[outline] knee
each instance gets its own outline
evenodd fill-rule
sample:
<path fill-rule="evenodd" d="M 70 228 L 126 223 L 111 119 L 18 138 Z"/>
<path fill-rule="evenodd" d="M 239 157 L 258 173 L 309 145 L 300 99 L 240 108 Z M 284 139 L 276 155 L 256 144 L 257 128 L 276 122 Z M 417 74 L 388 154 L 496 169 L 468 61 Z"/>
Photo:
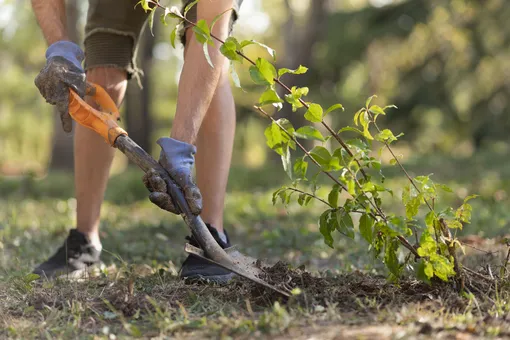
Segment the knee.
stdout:
<path fill-rule="evenodd" d="M 120 106 L 124 96 L 127 86 L 127 75 L 126 71 L 118 68 L 97 67 L 87 70 L 87 80 L 97 84 L 104 88 L 115 102 L 117 106 Z"/>

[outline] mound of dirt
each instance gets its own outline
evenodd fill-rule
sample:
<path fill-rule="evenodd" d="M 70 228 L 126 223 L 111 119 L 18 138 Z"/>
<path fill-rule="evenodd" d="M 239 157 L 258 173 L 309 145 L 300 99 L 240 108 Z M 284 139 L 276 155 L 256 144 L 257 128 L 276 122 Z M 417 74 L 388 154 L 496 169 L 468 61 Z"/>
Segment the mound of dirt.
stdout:
<path fill-rule="evenodd" d="M 461 298 L 451 285 L 439 282 L 431 286 L 419 281 L 411 279 L 402 279 L 398 282 L 390 283 L 385 277 L 371 274 L 367 274 L 357 271 L 336 276 L 315 276 L 306 271 L 304 267 L 294 268 L 283 262 L 278 262 L 273 266 L 263 268 L 265 273 L 260 278 L 282 290 L 289 291 L 299 289 L 300 293 L 287 300 L 276 292 L 251 282 L 243 280 L 242 285 L 247 286 L 251 298 L 256 301 L 278 301 L 294 303 L 305 305 L 320 305 L 324 306 L 329 303 L 336 304 L 336 308 L 345 311 L 360 311 L 360 305 L 366 306 L 368 309 L 383 305 L 402 305 L 408 303 L 439 299 L 447 302 L 448 306 L 453 310 L 465 308 L 468 301 Z"/>

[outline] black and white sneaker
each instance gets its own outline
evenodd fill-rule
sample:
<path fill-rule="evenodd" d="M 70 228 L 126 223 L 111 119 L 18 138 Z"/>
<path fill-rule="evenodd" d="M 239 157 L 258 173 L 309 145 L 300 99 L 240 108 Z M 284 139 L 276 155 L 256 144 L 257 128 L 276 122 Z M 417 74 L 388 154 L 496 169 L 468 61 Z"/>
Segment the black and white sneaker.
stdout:
<path fill-rule="evenodd" d="M 89 241 L 85 235 L 75 229 L 71 229 L 67 238 L 63 245 L 57 251 L 54 255 L 34 269 L 33 273 L 38 274 L 43 279 L 53 279 L 58 277 L 74 279 L 84 278 L 90 275 L 91 271 L 100 268 L 104 266 L 100 259 L 100 255 L 101 251 L 95 248 Z"/>
<path fill-rule="evenodd" d="M 219 266 L 210 263 L 200 258 L 190 254 L 183 263 L 180 272 L 180 277 L 183 278 L 187 282 L 210 282 L 220 284 L 228 283 L 235 275 L 235 274 Z M 226 242 L 222 240 L 217 230 L 208 224 L 205 224 L 218 244 L 224 249 L 225 249 L 231 246 L 227 233 L 224 231 L 226 238 Z M 198 248 L 201 248 L 197 240 L 192 236 L 186 237 L 190 244 Z"/>

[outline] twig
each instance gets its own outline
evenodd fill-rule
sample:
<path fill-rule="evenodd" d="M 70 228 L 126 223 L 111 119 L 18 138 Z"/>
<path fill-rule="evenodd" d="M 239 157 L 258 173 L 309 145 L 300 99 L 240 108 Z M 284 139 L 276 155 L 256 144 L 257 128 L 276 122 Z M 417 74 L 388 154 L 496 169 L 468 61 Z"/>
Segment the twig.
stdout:
<path fill-rule="evenodd" d="M 326 201 L 319 197 L 315 195 L 298 189 L 290 187 L 288 187 L 284 190 L 289 190 L 294 191 L 299 193 L 304 194 L 313 198 L 327 205 L 331 208 L 336 208 L 330 204 Z"/>
<path fill-rule="evenodd" d="M 492 279 L 473 270 L 467 267 L 463 266 L 463 270 L 464 270 L 469 273 L 487 281 L 493 283 L 491 282 L 495 282 L 496 281 Z"/>

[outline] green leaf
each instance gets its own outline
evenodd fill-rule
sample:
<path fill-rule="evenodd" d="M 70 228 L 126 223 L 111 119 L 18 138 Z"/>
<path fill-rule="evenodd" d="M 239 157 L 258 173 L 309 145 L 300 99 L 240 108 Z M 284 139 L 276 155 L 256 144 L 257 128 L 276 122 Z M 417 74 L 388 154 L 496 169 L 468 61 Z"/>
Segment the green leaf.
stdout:
<path fill-rule="evenodd" d="M 387 234 L 391 236 L 408 235 L 410 231 L 410 229 L 408 228 L 404 218 L 396 216 L 395 216 L 388 219 L 387 228 L 388 226 Z"/>
<path fill-rule="evenodd" d="M 371 102 L 374 98 L 378 98 L 377 97 L 376 95 L 373 95 L 367 99 L 365 105 L 366 108 L 368 108 Z"/>
<path fill-rule="evenodd" d="M 153 28 L 154 18 L 156 11 L 157 10 L 153 9 L 150 14 L 148 20 L 148 22 L 150 30 L 152 36 L 154 36 L 153 32 Z"/>
<path fill-rule="evenodd" d="M 400 275 L 400 267 L 397 255 L 398 247 L 398 242 L 394 240 L 391 240 L 386 243 L 384 262 L 389 270 L 395 277 L 399 277 Z"/>
<path fill-rule="evenodd" d="M 29 283 L 34 281 L 40 278 L 41 277 L 37 274 L 33 273 L 28 273 L 30 274 L 25 275 L 23 279 L 23 280 L 25 283 Z"/>
<path fill-rule="evenodd" d="M 262 58 L 257 58 L 256 65 L 252 65 L 249 70 L 250 70 L 250 74 L 253 81 L 258 85 L 270 85 L 274 84 L 274 79 L 276 76 L 276 70 L 273 65 L 266 60 Z"/>
<path fill-rule="evenodd" d="M 334 248 L 333 245 L 334 239 L 333 241 L 332 233 L 335 229 L 335 226 L 330 223 L 329 222 L 332 210 L 328 210 L 321 214 L 321 215 L 319 219 L 319 230 L 322 235 L 323 235 L 325 244 L 329 246 L 330 248 Z"/>
<path fill-rule="evenodd" d="M 430 279 L 434 275 L 434 271 L 433 267 L 431 263 L 427 261 L 424 266 L 424 274 Z"/>
<path fill-rule="evenodd" d="M 423 195 L 421 194 L 416 195 L 418 196 L 413 197 L 405 204 L 406 212 L 406 216 L 408 219 L 412 219 L 418 214 L 420 205 L 422 204 L 423 200 Z"/>
<path fill-rule="evenodd" d="M 208 63 L 211 67 L 212 68 L 214 68 L 214 66 L 210 57 L 208 48 L 208 44 L 206 43 L 203 44 L 203 49 L 204 55 Z"/>
<path fill-rule="evenodd" d="M 210 33 L 210 31 L 207 23 L 203 18 L 196 23 L 196 26 L 193 26 L 193 30 L 195 34 L 195 36 L 197 40 L 200 44 L 204 44 L 208 42 L 211 38 Z"/>
<path fill-rule="evenodd" d="M 321 122 L 322 122 L 323 112 L 323 111 L 322 107 L 318 104 L 314 103 L 310 104 L 308 109 L 304 116 L 308 121 L 316 123 Z"/>
<path fill-rule="evenodd" d="M 266 142 L 269 147 L 280 155 L 282 156 L 284 153 L 283 148 L 286 144 L 287 140 L 284 134 L 276 123 L 272 122 L 270 126 L 265 130 Z"/>
<path fill-rule="evenodd" d="M 230 67 L 230 74 L 234 84 L 237 88 L 241 88 L 241 85 L 239 77 L 235 68 L 235 66 L 233 62 L 231 62 Z"/>
<path fill-rule="evenodd" d="M 284 170 L 292 181 L 292 171 L 291 156 L 290 151 L 288 145 L 287 147 L 282 150 L 284 150 L 284 154 L 281 157 Z"/>
<path fill-rule="evenodd" d="M 461 222 L 466 223 L 470 223 L 471 219 L 472 211 L 472 207 L 469 203 L 464 203 L 456 210 L 455 214 L 455 218 Z"/>
<path fill-rule="evenodd" d="M 292 111 L 295 112 L 299 108 L 303 107 L 303 105 L 300 100 L 302 97 L 307 95 L 309 91 L 310 90 L 306 87 L 298 88 L 294 85 L 291 89 L 291 93 L 286 95 L 285 94 L 285 99 L 288 103 L 292 105 Z"/>
<path fill-rule="evenodd" d="M 371 140 L 373 140 L 373 138 L 369 131 L 369 127 L 371 120 L 370 122 L 370 117 L 367 111 L 363 111 L 359 116 L 359 121 L 361 125 L 363 128 L 363 135 L 366 139 Z"/>
<path fill-rule="evenodd" d="M 338 133 L 344 132 L 346 131 L 350 131 L 358 133 L 361 135 L 363 135 L 363 132 L 362 131 L 358 129 L 353 127 L 348 126 L 346 127 L 345 127 L 339 130 Z"/>
<path fill-rule="evenodd" d="M 432 266 L 429 262 L 424 259 L 419 259 L 417 263 L 415 264 L 414 269 L 415 267 L 416 276 L 418 279 L 430 285 L 430 278 L 431 278 L 433 274 L 433 270 Z"/>
<path fill-rule="evenodd" d="M 340 190 L 340 186 L 337 184 L 335 184 L 332 189 L 328 195 L 328 201 L 331 206 L 336 208 L 338 205 L 338 199 Z"/>
<path fill-rule="evenodd" d="M 385 110 L 380 107 L 376 105 L 374 105 L 369 108 L 369 111 L 376 116 L 382 114 L 382 115 L 386 115 Z"/>
<path fill-rule="evenodd" d="M 225 40 L 224 44 L 222 44 L 220 48 L 220 52 L 228 59 L 232 61 L 241 61 L 242 57 L 238 54 L 238 50 L 240 50 L 240 46 L 238 41 L 234 37 L 230 37 Z"/>
<path fill-rule="evenodd" d="M 274 88 L 270 87 L 260 96 L 258 105 L 262 106 L 271 104 L 279 109 L 280 109 L 284 106 L 280 103 L 284 103 L 278 95 Z"/>
<path fill-rule="evenodd" d="M 305 204 L 305 200 L 308 195 L 303 193 L 301 193 L 298 198 L 298 201 L 297 201 L 300 206 L 303 206 Z"/>
<path fill-rule="evenodd" d="M 315 146 L 310 152 L 311 155 L 314 160 L 322 166 L 327 167 L 329 164 L 332 157 L 328 150 L 325 148 L 321 146 Z"/>
<path fill-rule="evenodd" d="M 139 5 L 141 5 L 142 9 L 144 9 L 145 12 L 150 11 L 152 10 L 149 5 L 149 1 L 145 0 L 140 0 L 137 4 L 136 3 L 134 8 L 135 8 Z"/>
<path fill-rule="evenodd" d="M 432 265 L 435 276 L 446 282 L 448 281 L 449 277 L 455 275 L 454 266 L 452 262 L 446 257 L 442 255 L 436 254 L 430 255 L 430 261 Z"/>
<path fill-rule="evenodd" d="M 175 43 L 177 32 L 179 25 L 177 25 L 172 31 L 170 35 L 170 41 L 173 48 L 175 49 L 176 47 Z"/>
<path fill-rule="evenodd" d="M 434 211 L 431 211 L 426 215 L 425 220 L 426 225 L 430 227 L 434 226 L 434 223 L 437 219 Z"/>
<path fill-rule="evenodd" d="M 342 208 L 341 208 L 337 210 L 336 214 L 337 226 L 337 230 L 344 234 L 348 237 L 352 239 L 354 239 L 354 225 L 351 217 L 349 213 Z"/>
<path fill-rule="evenodd" d="M 306 175 L 308 166 L 308 162 L 307 162 L 304 160 L 305 156 L 304 156 L 296 159 L 294 166 L 294 171 L 296 175 L 300 178 L 306 178 Z"/>
<path fill-rule="evenodd" d="M 304 126 L 300 128 L 293 134 L 298 138 L 313 140 L 316 140 L 324 142 L 325 140 L 323 136 L 320 131 L 315 128 L 311 126 Z"/>
<path fill-rule="evenodd" d="M 445 220 L 446 225 L 447 223 L 448 228 L 453 229 L 461 229 L 462 231 L 463 226 L 461 222 L 456 220 Z"/>
<path fill-rule="evenodd" d="M 359 110 L 355 113 L 353 120 L 354 124 L 357 126 L 359 126 L 359 119 L 362 113 L 364 113 L 366 111 L 365 108 L 363 108 Z"/>
<path fill-rule="evenodd" d="M 278 78 L 279 78 L 283 75 L 288 73 L 296 75 L 303 74 L 307 72 L 308 70 L 308 68 L 301 65 L 296 69 L 294 70 L 286 68 L 282 68 L 278 70 Z"/>
<path fill-rule="evenodd" d="M 373 218 L 369 215 L 365 213 L 361 216 L 360 221 L 359 228 L 361 236 L 370 244 L 372 244 L 373 240 L 373 226 L 375 222 Z"/>
<path fill-rule="evenodd" d="M 446 192 L 453 193 L 453 190 L 449 187 L 443 184 L 436 184 L 436 188 L 437 187 L 441 189 Z"/>
<path fill-rule="evenodd" d="M 464 203 L 467 203 L 469 200 L 479 197 L 479 195 L 474 194 L 469 196 L 468 196 L 464 199 Z"/>
<path fill-rule="evenodd" d="M 345 110 L 342 104 L 335 104 L 331 106 L 325 111 L 324 116 L 325 116 L 329 113 L 335 110 L 341 109 L 342 111 L 346 111 Z"/>
<path fill-rule="evenodd" d="M 390 143 L 397 140 L 397 139 L 394 135 L 391 130 L 387 129 L 385 129 L 376 135 L 375 139 L 380 142 L 385 143 L 392 144 Z"/>
<path fill-rule="evenodd" d="M 166 19 L 167 16 L 170 16 L 171 18 L 180 19 L 182 15 L 180 13 L 177 7 L 176 6 L 172 6 L 172 8 L 168 8 L 166 7 L 163 14 L 161 15 L 160 19 L 163 25 L 167 26 Z"/>
<path fill-rule="evenodd" d="M 195 0 L 193 1 L 186 6 L 184 10 L 184 16 L 186 16 L 186 15 L 191 8 L 201 0 Z"/>
<path fill-rule="evenodd" d="M 437 252 L 437 243 L 428 231 L 424 231 L 426 232 L 423 232 L 420 238 L 420 246 L 417 250 L 418 254 L 422 257 L 429 257 Z"/>
<path fill-rule="evenodd" d="M 233 8 L 229 8 L 216 16 L 215 17 L 211 23 L 210 28 L 211 32 L 213 29 L 213 28 L 218 20 L 226 13 L 234 10 Z"/>
<path fill-rule="evenodd" d="M 240 43 L 241 49 L 245 47 L 250 45 L 255 44 L 259 46 L 264 48 L 273 58 L 274 61 L 276 61 L 276 51 L 268 46 L 264 44 L 254 40 L 245 40 Z"/>

